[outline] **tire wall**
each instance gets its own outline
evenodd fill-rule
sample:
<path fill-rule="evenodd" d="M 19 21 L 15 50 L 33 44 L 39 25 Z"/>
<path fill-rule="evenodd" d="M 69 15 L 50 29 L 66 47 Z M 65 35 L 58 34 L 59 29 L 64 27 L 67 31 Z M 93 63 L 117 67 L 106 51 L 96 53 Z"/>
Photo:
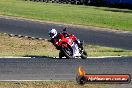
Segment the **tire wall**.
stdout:
<path fill-rule="evenodd" d="M 70 4 L 85 5 L 100 6 L 114 7 L 121 8 L 128 8 L 132 9 L 132 0 L 24 0 L 27 1 L 41 2 L 52 3 L 57 3 Z"/>

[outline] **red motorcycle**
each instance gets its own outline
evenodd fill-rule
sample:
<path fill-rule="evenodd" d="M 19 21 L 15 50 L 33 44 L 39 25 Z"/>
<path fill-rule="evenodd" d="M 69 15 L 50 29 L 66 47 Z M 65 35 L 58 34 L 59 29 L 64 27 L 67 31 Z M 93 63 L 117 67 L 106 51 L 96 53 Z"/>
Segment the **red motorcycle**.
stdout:
<path fill-rule="evenodd" d="M 81 57 L 82 59 L 86 59 L 87 58 L 87 54 L 84 49 L 80 48 L 79 47 L 75 41 L 74 40 L 75 36 L 74 38 L 74 35 L 69 35 L 71 36 L 66 37 L 62 34 L 60 34 L 58 38 L 58 39 L 55 40 L 54 45 L 55 46 L 56 46 L 59 51 L 60 49 L 59 58 L 65 57 L 69 59 L 72 58 Z"/>

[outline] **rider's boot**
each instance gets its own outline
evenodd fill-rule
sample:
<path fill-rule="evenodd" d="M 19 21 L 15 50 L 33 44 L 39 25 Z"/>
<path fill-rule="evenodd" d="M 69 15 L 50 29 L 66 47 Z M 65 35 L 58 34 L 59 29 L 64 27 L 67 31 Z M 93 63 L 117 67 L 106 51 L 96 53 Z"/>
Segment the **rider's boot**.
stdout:
<path fill-rule="evenodd" d="M 75 41 L 80 49 L 83 50 L 83 45 L 84 45 L 83 41 L 80 41 L 79 39 Z"/>

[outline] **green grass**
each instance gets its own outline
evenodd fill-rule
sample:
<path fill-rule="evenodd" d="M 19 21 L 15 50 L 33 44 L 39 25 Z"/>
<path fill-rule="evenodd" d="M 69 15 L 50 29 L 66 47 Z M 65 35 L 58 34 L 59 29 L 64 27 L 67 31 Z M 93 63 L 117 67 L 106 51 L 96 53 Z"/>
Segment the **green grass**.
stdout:
<path fill-rule="evenodd" d="M 96 45 L 86 45 L 85 47 L 87 52 L 89 55 L 90 56 L 132 56 L 132 50 L 128 50 L 117 48 L 108 47 Z"/>
<path fill-rule="evenodd" d="M 0 35 L 0 56 L 40 56 L 53 57 L 58 56 L 59 51 L 55 49 L 55 47 L 49 42 L 42 40 L 35 40 L 24 38 L 11 37 L 7 35 L 1 34 Z M 126 50 L 117 48 L 113 48 L 101 46 L 95 45 L 87 45 L 85 46 L 86 52 L 87 52 L 89 56 L 129 56 L 127 55 L 131 56 L 132 54 L 132 50 Z"/>
<path fill-rule="evenodd" d="M 106 27 L 119 30 L 132 31 L 132 10 L 123 9 L 119 9 L 102 7 L 96 7 L 80 5 L 75 5 L 61 4 L 45 3 L 39 2 L 35 2 L 20 0 L 0 0 L 0 15 L 14 16 L 19 17 L 29 18 L 33 19 L 37 19 L 41 20 L 58 22 L 62 23 L 75 24 L 89 26 Z"/>
<path fill-rule="evenodd" d="M 57 55 L 58 53 L 58 51 L 53 47 L 51 43 L 45 41 L 35 40 L 23 38 L 11 37 L 7 35 L 0 34 L 0 56 L 52 56 L 52 57 Z"/>
<path fill-rule="evenodd" d="M 83 86 L 76 83 L 77 82 L 69 81 L 49 81 L 35 82 L 36 81 L 30 82 L 25 82 L 27 81 L 23 82 L 0 82 L 0 88 L 72 88 L 70 87 L 75 88 L 105 88 L 112 85 L 108 84 L 110 85 L 106 84 L 87 84 L 83 85 Z"/>

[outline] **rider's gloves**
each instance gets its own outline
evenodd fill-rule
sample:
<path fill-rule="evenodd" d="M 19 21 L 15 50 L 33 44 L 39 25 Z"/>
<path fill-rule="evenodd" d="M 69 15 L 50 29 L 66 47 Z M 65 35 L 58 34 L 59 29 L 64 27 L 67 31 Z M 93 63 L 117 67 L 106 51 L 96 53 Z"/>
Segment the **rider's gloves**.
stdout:
<path fill-rule="evenodd" d="M 63 33 L 63 34 L 65 38 L 70 36 L 69 35 L 68 33 L 67 33 Z"/>

